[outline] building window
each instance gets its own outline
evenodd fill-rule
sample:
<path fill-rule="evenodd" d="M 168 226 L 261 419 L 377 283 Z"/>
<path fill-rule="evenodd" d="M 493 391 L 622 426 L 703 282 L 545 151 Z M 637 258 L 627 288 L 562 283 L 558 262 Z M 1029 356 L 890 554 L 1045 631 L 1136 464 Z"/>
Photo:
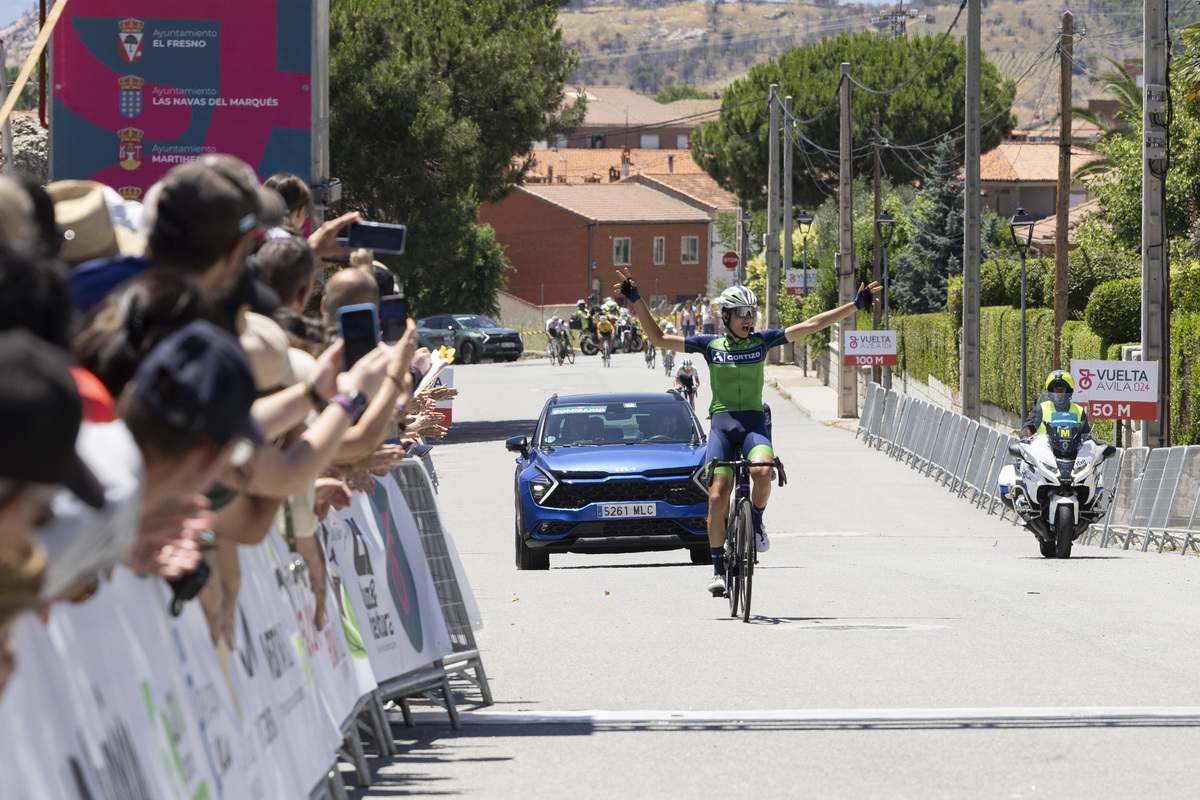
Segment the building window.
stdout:
<path fill-rule="evenodd" d="M 640 134 L 640 149 L 659 149 L 659 134 Z"/>
<path fill-rule="evenodd" d="M 654 259 L 653 263 L 657 265 L 665 264 L 665 237 L 661 236 L 656 236 L 654 239 Z"/>
<path fill-rule="evenodd" d="M 613 259 L 614 265 L 631 265 L 631 239 L 628 237 L 618 237 L 613 239 Z"/>
<path fill-rule="evenodd" d="M 689 149 L 690 146 L 689 141 L 689 134 L 677 134 L 677 148 L 682 150 Z"/>
<path fill-rule="evenodd" d="M 695 236 L 683 236 L 681 239 L 681 259 L 682 263 L 699 263 L 699 237 Z"/>

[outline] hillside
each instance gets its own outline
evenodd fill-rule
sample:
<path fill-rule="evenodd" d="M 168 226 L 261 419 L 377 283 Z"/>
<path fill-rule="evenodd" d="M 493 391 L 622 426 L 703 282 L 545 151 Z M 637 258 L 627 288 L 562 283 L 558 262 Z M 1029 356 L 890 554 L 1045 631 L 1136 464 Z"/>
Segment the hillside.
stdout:
<path fill-rule="evenodd" d="M 680 82 L 714 92 L 747 73 L 752 66 L 793 48 L 847 30 L 891 30 L 892 22 L 880 14 L 893 6 L 792 2 L 739 2 L 709 3 L 674 0 L 607 0 L 606 5 L 583 0 L 559 12 L 565 39 L 580 52 L 580 65 L 570 83 L 581 85 L 622 85 L 648 93 Z M 1067 4 L 1059 0 L 984 0 L 982 35 L 984 51 L 1002 73 L 1018 82 L 1018 99 L 1013 109 L 1022 123 L 1055 113 L 1058 100 L 1058 60 L 1055 52 L 1064 10 L 1072 10 L 1078 37 L 1074 47 L 1075 65 L 1074 101 L 1077 105 L 1102 96 L 1092 81 L 1109 69 L 1105 55 L 1119 62 L 1141 58 L 1142 5 L 1134 0 L 1101 0 Z M 904 28 L 909 35 L 942 35 L 950 26 L 960 5 L 932 3 L 905 6 Z M 1190 3 L 1171 19 L 1172 29 L 1200 20 L 1200 10 Z M 965 33 L 965 13 L 951 34 L 960 37 Z"/>

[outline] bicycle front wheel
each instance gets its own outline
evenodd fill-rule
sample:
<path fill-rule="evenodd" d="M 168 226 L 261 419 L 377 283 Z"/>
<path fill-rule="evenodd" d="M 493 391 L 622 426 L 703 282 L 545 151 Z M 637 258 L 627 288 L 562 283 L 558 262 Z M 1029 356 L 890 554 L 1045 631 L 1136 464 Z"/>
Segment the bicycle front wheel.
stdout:
<path fill-rule="evenodd" d="M 739 588 L 740 592 L 741 618 L 743 622 L 749 622 L 750 616 L 753 574 L 756 555 L 756 546 L 749 500 L 740 505 L 737 524 L 740 530 L 740 535 L 738 560 L 740 565 L 741 578 Z"/>
<path fill-rule="evenodd" d="M 730 516 L 727 526 L 725 552 L 726 576 L 726 594 L 729 604 L 729 617 L 738 617 L 742 596 L 742 580 L 743 574 L 741 562 L 741 553 L 743 549 L 742 540 L 746 534 L 741 529 L 738 499 L 734 496 L 730 501 L 734 511 Z"/>
<path fill-rule="evenodd" d="M 573 348 L 568 347 L 565 352 L 565 357 L 568 363 L 574 364 L 575 360 L 575 354 Z"/>

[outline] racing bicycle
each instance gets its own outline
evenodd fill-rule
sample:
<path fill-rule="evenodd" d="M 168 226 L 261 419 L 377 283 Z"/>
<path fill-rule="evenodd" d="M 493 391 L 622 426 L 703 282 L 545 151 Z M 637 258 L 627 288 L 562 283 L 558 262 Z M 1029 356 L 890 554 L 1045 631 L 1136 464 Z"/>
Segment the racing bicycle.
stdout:
<path fill-rule="evenodd" d="M 753 531 L 750 490 L 750 467 L 772 466 L 777 472 L 778 486 L 783 487 L 787 481 L 783 466 L 778 458 L 764 462 L 752 462 L 743 458 L 739 447 L 734 450 L 734 460 L 725 461 L 714 459 L 709 462 L 708 474 L 711 478 L 717 467 L 728 467 L 732 469 L 734 490 L 730 499 L 725 542 L 725 582 L 731 617 L 741 616 L 742 622 L 749 622 L 751 605 L 753 573 L 757 558 L 756 538 Z"/>
<path fill-rule="evenodd" d="M 562 363 L 562 358 L 557 339 L 548 336 L 546 348 L 549 361 L 551 365 Z"/>
<path fill-rule="evenodd" d="M 611 360 L 611 350 L 612 342 L 611 337 L 602 337 L 601 342 L 601 350 L 602 362 L 604 367 L 609 367 Z"/>
<path fill-rule="evenodd" d="M 664 348 L 662 359 L 665 375 L 670 376 L 674 367 L 674 352 L 668 348 Z"/>
<path fill-rule="evenodd" d="M 656 354 L 656 349 L 652 342 L 647 339 L 645 341 L 645 359 L 647 368 L 652 370 L 655 366 Z"/>
<path fill-rule="evenodd" d="M 560 346 L 560 366 L 564 360 L 573 365 L 575 361 L 575 353 L 569 336 L 564 338 Z"/>

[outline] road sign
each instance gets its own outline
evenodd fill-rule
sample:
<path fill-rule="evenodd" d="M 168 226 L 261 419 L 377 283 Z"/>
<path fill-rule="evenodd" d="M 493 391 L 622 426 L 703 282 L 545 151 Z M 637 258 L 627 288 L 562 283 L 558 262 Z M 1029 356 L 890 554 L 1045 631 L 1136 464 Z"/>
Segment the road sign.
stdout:
<path fill-rule="evenodd" d="M 1072 359 L 1071 372 L 1076 381 L 1073 400 L 1086 408 L 1089 419 L 1157 420 L 1157 401 L 1159 381 L 1159 362 L 1078 360 Z"/>
<path fill-rule="evenodd" d="M 888 330 L 845 330 L 844 335 L 844 364 L 850 366 L 896 366 L 898 362 L 896 332 Z"/>
<path fill-rule="evenodd" d="M 740 260 L 738 253 L 735 251 L 726 251 L 722 257 L 722 264 L 728 269 L 733 270 L 739 268 Z"/>
<path fill-rule="evenodd" d="M 816 285 L 817 270 L 810 269 L 806 270 L 803 269 L 799 270 L 790 269 L 786 271 L 786 293 L 790 295 L 795 295 L 806 296 Z"/>

